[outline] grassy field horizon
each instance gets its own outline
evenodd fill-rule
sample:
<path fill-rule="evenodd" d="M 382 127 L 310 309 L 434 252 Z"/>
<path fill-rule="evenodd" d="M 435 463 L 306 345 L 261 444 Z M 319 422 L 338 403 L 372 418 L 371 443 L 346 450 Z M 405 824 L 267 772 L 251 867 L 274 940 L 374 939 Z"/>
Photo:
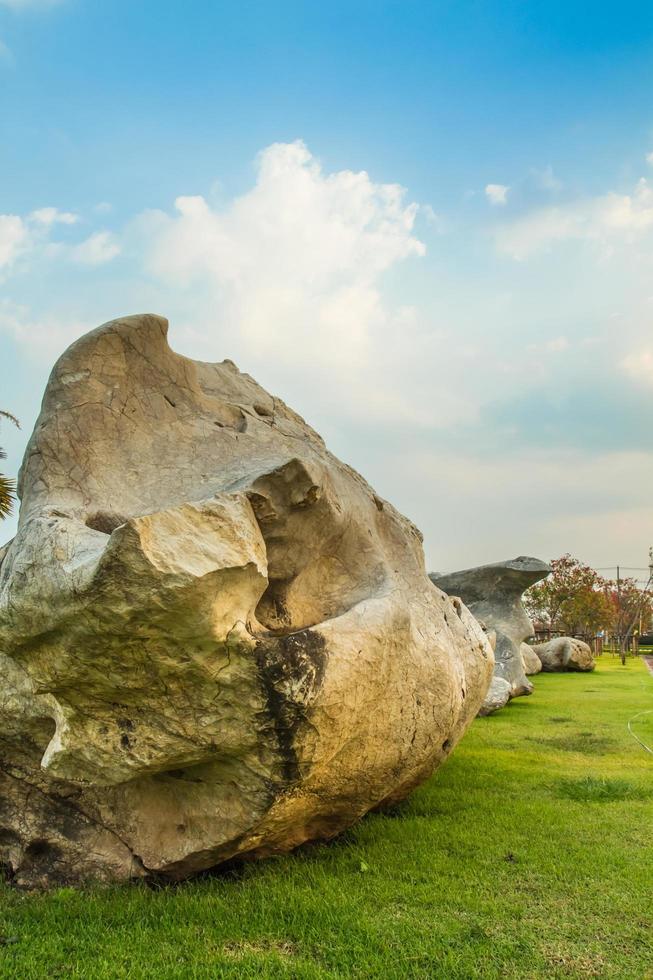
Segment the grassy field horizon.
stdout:
<path fill-rule="evenodd" d="M 4 884 L 0 892 L 0 977 L 27 979 L 47 977 L 104 978 L 450 978 L 536 978 L 581 977 L 653 978 L 653 909 L 651 899 L 653 844 L 653 758 L 628 732 L 628 721 L 653 708 L 653 679 L 641 659 L 629 658 L 624 668 L 617 658 L 604 655 L 593 674 L 537 675 L 534 696 L 517 700 L 496 715 L 476 720 L 446 766 L 391 814 L 372 814 L 335 842 L 307 847 L 294 854 L 159 890 L 138 886 L 78 892 L 67 887 L 47 894 L 20 894 Z M 646 744 L 653 745 L 653 713 L 634 718 L 632 729 Z"/>

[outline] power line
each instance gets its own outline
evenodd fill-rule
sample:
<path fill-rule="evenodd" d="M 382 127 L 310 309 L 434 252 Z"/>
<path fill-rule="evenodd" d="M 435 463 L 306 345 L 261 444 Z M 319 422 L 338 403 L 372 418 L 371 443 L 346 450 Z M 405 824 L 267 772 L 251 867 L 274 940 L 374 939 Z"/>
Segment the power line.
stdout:
<path fill-rule="evenodd" d="M 646 572 L 650 569 L 647 567 L 625 566 L 620 564 L 616 564 L 612 566 L 600 567 L 593 569 L 596 571 L 610 571 L 619 569 L 623 569 L 631 571 L 642 571 Z"/>

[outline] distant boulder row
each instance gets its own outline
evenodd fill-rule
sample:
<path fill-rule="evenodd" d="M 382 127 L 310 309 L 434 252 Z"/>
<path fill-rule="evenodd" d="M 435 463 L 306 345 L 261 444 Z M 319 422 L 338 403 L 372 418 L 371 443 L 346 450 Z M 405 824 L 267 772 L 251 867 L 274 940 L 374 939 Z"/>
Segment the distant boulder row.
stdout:
<path fill-rule="evenodd" d="M 543 672 L 590 671 L 596 668 L 592 651 L 588 644 L 578 639 L 567 637 L 559 637 L 542 644 L 533 645 L 532 649 L 540 661 Z"/>
<path fill-rule="evenodd" d="M 459 596 L 486 629 L 495 632 L 495 677 L 481 708 L 481 714 L 489 714 L 504 706 L 510 699 L 532 693 L 533 686 L 527 677 L 521 650 L 522 641 L 533 634 L 533 625 L 527 614 L 522 601 L 524 591 L 550 573 L 550 567 L 539 559 L 523 556 L 510 560 L 463 570 L 442 576 L 430 574 L 431 582 L 451 596 Z"/>
<path fill-rule="evenodd" d="M 21 504 L 17 535 L 0 553 L 0 859 L 20 886 L 142 877 L 178 880 L 238 856 L 260 857 L 337 834 L 370 810 L 402 800 L 446 759 L 482 705 L 495 665 L 491 644 L 470 611 L 426 580 L 420 531 L 327 450 L 322 439 L 297 414 L 228 361 L 212 364 L 180 357 L 169 348 L 165 318 L 141 314 L 108 323 L 75 342 L 54 366 L 19 477 Z"/>

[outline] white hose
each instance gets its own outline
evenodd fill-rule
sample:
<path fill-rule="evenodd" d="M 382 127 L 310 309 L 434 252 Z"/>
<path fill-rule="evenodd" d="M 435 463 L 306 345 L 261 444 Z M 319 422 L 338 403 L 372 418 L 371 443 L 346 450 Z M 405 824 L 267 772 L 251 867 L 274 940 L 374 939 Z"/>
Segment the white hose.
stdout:
<path fill-rule="evenodd" d="M 648 710 L 640 711 L 629 720 L 627 724 L 628 731 L 637 742 L 648 752 L 653 755 L 653 749 L 649 746 L 633 732 L 631 725 L 634 720 L 642 715 L 653 714 L 653 709 Z"/>

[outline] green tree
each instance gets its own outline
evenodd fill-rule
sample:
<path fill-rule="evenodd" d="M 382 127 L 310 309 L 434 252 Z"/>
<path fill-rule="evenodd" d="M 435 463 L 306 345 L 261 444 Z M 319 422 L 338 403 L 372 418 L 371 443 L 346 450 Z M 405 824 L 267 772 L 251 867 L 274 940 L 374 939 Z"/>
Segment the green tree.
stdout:
<path fill-rule="evenodd" d="M 640 629 L 640 622 L 643 630 L 649 629 L 653 610 L 653 598 L 650 591 L 650 584 L 643 590 L 634 578 L 623 578 L 618 581 L 607 581 L 604 586 L 604 591 L 610 605 L 611 613 L 610 630 L 619 638 L 621 646 L 625 647 L 632 634 Z"/>
<path fill-rule="evenodd" d="M 543 581 L 533 586 L 525 593 L 524 600 L 530 617 L 551 629 L 572 635 L 578 634 L 592 636 L 599 630 L 609 628 L 613 617 L 613 606 L 605 590 L 605 582 L 594 569 L 574 558 L 568 553 L 550 562 L 552 573 Z"/>
<path fill-rule="evenodd" d="M 14 480 L 0 473 L 0 520 L 6 518 L 11 512 L 15 496 L 16 489 Z M 19 428 L 18 420 L 10 413 L 6 411 L 0 410 L 0 417 L 9 420 Z M 6 454 L 0 447 L 0 459 L 6 458 Z"/>

